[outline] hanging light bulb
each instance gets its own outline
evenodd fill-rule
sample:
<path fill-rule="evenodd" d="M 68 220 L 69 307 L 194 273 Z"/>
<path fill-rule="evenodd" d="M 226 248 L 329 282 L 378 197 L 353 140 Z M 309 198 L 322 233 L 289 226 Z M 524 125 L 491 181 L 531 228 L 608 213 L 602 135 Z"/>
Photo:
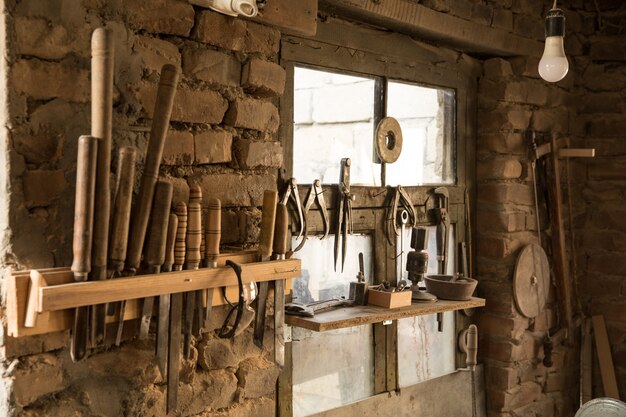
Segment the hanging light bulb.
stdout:
<path fill-rule="evenodd" d="M 556 8 L 556 0 L 555 1 L 553 7 L 548 13 L 545 20 L 545 31 L 546 35 L 544 52 L 538 66 L 538 70 L 540 77 L 549 82 L 557 82 L 564 78 L 568 71 L 569 65 L 567 58 L 566 58 L 563 44 L 565 32 L 565 16 L 561 9 Z"/>

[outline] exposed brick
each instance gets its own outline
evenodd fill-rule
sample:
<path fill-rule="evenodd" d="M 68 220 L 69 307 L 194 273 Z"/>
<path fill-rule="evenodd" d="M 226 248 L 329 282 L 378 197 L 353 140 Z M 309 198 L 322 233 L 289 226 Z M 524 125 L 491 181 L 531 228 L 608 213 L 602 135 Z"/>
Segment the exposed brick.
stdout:
<path fill-rule="evenodd" d="M 14 25 L 16 46 L 18 54 L 25 55 L 35 56 L 40 58 L 53 60 L 63 58 L 69 53 L 78 50 L 82 47 L 82 39 L 88 39 L 90 35 L 90 28 L 86 25 L 75 27 L 70 30 L 61 25 L 55 25 L 42 18 L 30 18 L 22 16 L 15 16 Z"/>
<path fill-rule="evenodd" d="M 178 88 L 175 97 L 172 111 L 171 120 L 176 121 L 213 124 L 218 124 L 222 122 L 225 113 L 229 103 L 218 92 L 212 91 L 194 91 Z M 143 108 L 148 117 L 151 117 L 153 113 L 157 90 L 156 86 L 142 82 L 134 90 L 135 96 Z"/>
<path fill-rule="evenodd" d="M 517 75 L 526 77 L 539 78 L 538 69 L 539 57 L 523 56 L 520 57 L 516 57 L 509 59 L 510 65 L 516 76 Z"/>
<path fill-rule="evenodd" d="M 478 164 L 477 171 L 477 177 L 481 179 L 515 179 L 520 177 L 522 173 L 522 166 L 519 160 L 511 158 L 509 159 L 497 158 L 499 159 L 494 159 L 485 163 Z"/>
<path fill-rule="evenodd" d="M 511 64 L 507 61 L 503 59 L 499 58 L 492 58 L 484 61 L 484 69 L 485 77 L 490 79 L 499 80 L 497 79 L 507 78 L 513 75 Z"/>
<path fill-rule="evenodd" d="M 6 359 L 23 356 L 48 352 L 66 347 L 69 341 L 67 330 L 58 332 L 47 333 L 42 335 L 26 336 L 15 338 L 16 337 L 5 336 L 4 341 L 4 346 L 1 347 L 2 357 Z"/>
<path fill-rule="evenodd" d="M 614 137 L 623 137 L 623 132 L 626 131 L 626 121 L 623 117 L 617 118 L 599 117 L 593 119 L 589 124 L 589 134 L 593 136 Z"/>
<path fill-rule="evenodd" d="M 251 22 L 247 22 L 246 35 L 243 51 L 249 53 L 260 53 L 266 56 L 271 57 L 276 55 L 280 48 L 280 43 L 281 35 L 280 31 L 272 27 Z"/>
<path fill-rule="evenodd" d="M 471 19 L 472 11 L 472 3 L 465 0 L 448 0 L 450 14 L 459 17 L 466 19 Z"/>
<path fill-rule="evenodd" d="M 89 71 L 78 68 L 74 65 L 68 65 L 59 63 L 47 62 L 32 59 L 30 60 L 18 60 L 13 66 L 11 70 L 11 81 L 13 86 L 18 93 L 22 93 L 39 100 L 46 100 L 56 98 L 61 98 L 71 102 L 87 102 L 90 96 L 89 92 L 90 90 Z"/>
<path fill-rule="evenodd" d="M 482 116 L 480 127 L 483 132 L 504 131 L 513 129 L 520 130 L 524 130 L 528 129 L 532 113 L 530 110 L 520 109 L 512 109 L 502 108 L 497 110 L 491 111 Z"/>
<path fill-rule="evenodd" d="M 623 113 L 625 105 L 621 93 L 609 92 L 611 93 L 606 93 L 586 94 L 581 109 L 582 112 L 591 114 L 600 113 Z"/>
<path fill-rule="evenodd" d="M 492 22 L 493 6 L 478 3 L 473 5 L 471 18 L 475 22 L 486 26 L 490 26 Z"/>
<path fill-rule="evenodd" d="M 205 132 L 199 133 L 194 136 L 195 146 L 195 164 L 210 164 L 231 162 L 232 158 L 232 146 L 233 138 L 232 133 L 221 130 L 213 130 Z"/>
<path fill-rule="evenodd" d="M 194 137 L 192 133 L 188 131 L 179 131 L 169 130 L 164 146 L 162 162 L 165 165 L 192 165 L 194 158 Z"/>
<path fill-rule="evenodd" d="M 482 210 L 477 213 L 478 223 L 486 230 L 502 232 L 513 232 L 527 230 L 526 220 L 527 218 L 527 213 L 523 212 L 490 211 Z"/>
<path fill-rule="evenodd" d="M 482 202 L 498 204 L 511 203 L 530 206 L 534 204 L 534 194 L 532 185 L 513 183 L 493 183 L 489 184 L 479 184 L 478 189 L 478 200 Z"/>
<path fill-rule="evenodd" d="M 205 413 L 207 409 L 218 409 L 225 408 L 231 405 L 234 399 L 237 388 L 237 379 L 235 375 L 228 370 L 220 369 L 207 372 L 197 373 L 196 377 L 193 381 L 191 390 L 186 392 L 181 390 L 178 401 L 178 407 L 181 411 L 181 415 L 190 416 Z"/>
<path fill-rule="evenodd" d="M 555 132 L 568 132 L 569 126 L 569 120 L 567 110 L 551 109 L 547 109 L 545 110 L 537 110 L 533 112 L 532 123 L 532 128 L 537 131 L 548 132 L 546 131 Z"/>
<path fill-rule="evenodd" d="M 248 98 L 238 99 L 231 104 L 225 117 L 225 123 L 234 127 L 250 129 L 256 130 L 264 132 L 275 133 L 278 129 L 280 121 L 278 110 L 272 103 L 266 101 Z"/>
<path fill-rule="evenodd" d="M 510 242 L 507 238 L 490 238 L 484 237 L 478 239 L 478 248 L 477 252 L 482 256 L 485 256 L 493 258 L 504 258 L 512 252 Z"/>
<path fill-rule="evenodd" d="M 234 173 L 232 174 L 218 174 L 205 176 L 200 179 L 200 183 L 203 193 L 204 202 L 207 203 L 206 199 L 210 196 L 220 199 L 223 207 L 244 206 L 244 207 L 257 206 L 261 206 L 263 197 L 264 190 L 276 190 L 277 186 L 276 181 L 276 176 L 267 174 L 261 175 L 243 175 Z"/>
<path fill-rule="evenodd" d="M 626 230 L 626 209 L 619 207 L 610 207 L 605 209 L 599 208 L 590 213 L 589 218 L 591 225 L 592 225 L 600 229 L 607 229 Z"/>
<path fill-rule="evenodd" d="M 257 398 L 272 395 L 275 391 L 275 385 L 280 369 L 270 362 L 261 358 L 251 358 L 240 363 L 239 368 L 236 374 L 239 382 L 239 386 L 243 389 L 246 398 Z"/>
<path fill-rule="evenodd" d="M 188 2 L 181 0 L 125 0 L 123 9 L 128 14 L 128 21 L 131 27 L 148 31 L 154 33 L 188 36 L 194 24 L 194 17 L 195 13 L 193 8 Z"/>
<path fill-rule="evenodd" d="M 237 367 L 239 360 L 232 351 L 232 343 L 228 340 L 217 338 L 211 338 L 201 342 L 198 347 L 199 355 L 198 363 L 204 370 L 223 369 L 231 367 Z"/>
<path fill-rule="evenodd" d="M 515 318 L 511 317 L 503 317 L 490 314 L 480 313 L 479 320 L 480 331 L 482 332 L 490 337 L 500 337 L 514 339 L 521 339 L 528 326 L 528 319 L 520 316 Z"/>
<path fill-rule="evenodd" d="M 258 167 L 281 167 L 283 162 L 283 150 L 280 142 L 254 141 L 246 139 L 237 139 L 234 147 L 236 158 L 241 168 L 248 169 Z"/>
<path fill-rule="evenodd" d="M 235 86 L 239 85 L 241 73 L 241 63 L 234 57 L 228 54 L 222 52 L 205 49 L 195 48 L 185 48 L 183 51 L 183 70 L 186 76 L 211 83 L 214 83 L 226 86 Z"/>
<path fill-rule="evenodd" d="M 240 19 L 235 18 L 223 15 L 212 11 L 204 10 L 198 13 L 196 25 L 192 35 L 194 39 L 204 43 L 236 51 L 243 51 L 246 37 L 246 22 Z"/>
<path fill-rule="evenodd" d="M 23 179 L 24 200 L 27 207 L 35 207 L 48 206 L 56 199 L 61 197 L 68 185 L 64 175 L 64 171 L 60 170 L 30 170 L 25 172 Z"/>
<path fill-rule="evenodd" d="M 136 36 L 133 49 L 141 58 L 143 63 L 143 67 L 151 71 L 159 73 L 163 65 L 168 64 L 173 64 L 180 67 L 181 61 L 181 55 L 177 46 L 169 42 L 160 39 L 143 36 Z"/>
<path fill-rule="evenodd" d="M 526 382 L 509 391 L 494 390 L 490 390 L 488 394 L 489 400 L 489 407 L 498 410 L 507 411 L 511 411 L 536 401 L 541 395 L 541 386 L 533 382 Z"/>
<path fill-rule="evenodd" d="M 478 141 L 478 145 L 479 149 L 485 149 L 493 152 L 520 155 L 526 155 L 527 151 L 527 144 L 523 134 L 519 133 L 490 133 L 488 134 L 479 134 Z"/>
<path fill-rule="evenodd" d="M 565 391 L 567 387 L 572 383 L 570 382 L 576 378 L 570 373 L 562 371 L 558 372 L 552 372 L 548 373 L 544 390 L 546 393 L 555 392 L 561 392 Z"/>
<path fill-rule="evenodd" d="M 285 86 L 286 76 L 286 71 L 280 65 L 259 59 L 252 58 L 244 65 L 241 77 L 241 83 L 245 91 L 261 96 L 279 96 L 283 94 Z"/>
<path fill-rule="evenodd" d="M 493 13 L 492 22 L 492 26 L 496 28 L 502 29 L 511 33 L 513 29 L 513 13 L 509 10 L 498 8 L 494 8 Z"/>
<path fill-rule="evenodd" d="M 174 206 L 180 202 L 188 203 L 189 199 L 189 186 L 186 180 L 182 178 L 169 177 L 168 179 L 173 185 L 173 189 L 172 206 Z"/>
<path fill-rule="evenodd" d="M 28 163 L 40 164 L 43 163 L 52 163 L 57 161 L 62 157 L 63 142 L 63 138 L 61 134 L 48 129 L 44 129 L 35 134 L 16 133 L 13 139 L 13 145 L 16 151 L 22 155 Z"/>
<path fill-rule="evenodd" d="M 608 302 L 603 302 L 595 301 L 591 307 L 591 315 L 603 315 L 607 323 L 611 322 L 626 323 L 626 316 L 624 313 L 624 303 Z M 610 269 L 611 265 L 616 266 L 617 254 L 614 254 L 614 260 L 604 258 L 603 260 L 607 263 L 609 267 L 605 269 Z M 615 268 L 614 274 L 618 274 L 622 275 L 625 274 L 625 270 L 624 265 L 626 262 L 621 261 L 621 268 Z M 595 269 L 594 267 L 589 269 Z"/>
<path fill-rule="evenodd" d="M 555 402 L 553 398 L 545 396 L 531 403 L 526 405 L 515 409 L 513 414 L 517 417 L 550 417 L 555 416 Z"/>
<path fill-rule="evenodd" d="M 526 15 L 520 14 L 515 14 L 513 17 L 513 31 L 517 34 L 529 38 L 533 39 L 540 40 L 544 38 L 544 29 L 543 25 L 537 25 L 537 18 Z"/>
<path fill-rule="evenodd" d="M 613 36 L 599 37 L 591 41 L 589 55 L 593 60 L 604 61 L 626 61 L 626 44 L 624 41 L 623 36 Z"/>
<path fill-rule="evenodd" d="M 63 369 L 57 357 L 51 354 L 42 354 L 26 357 L 24 360 L 23 366 L 16 370 L 14 374 L 13 395 L 16 403 L 21 406 L 25 406 L 33 402 L 43 396 L 60 391 L 66 387 L 66 382 L 63 376 Z"/>
<path fill-rule="evenodd" d="M 509 367 L 488 366 L 486 369 L 486 383 L 490 388 L 494 388 L 502 390 L 508 390 L 517 386 L 519 381 L 517 369 Z"/>

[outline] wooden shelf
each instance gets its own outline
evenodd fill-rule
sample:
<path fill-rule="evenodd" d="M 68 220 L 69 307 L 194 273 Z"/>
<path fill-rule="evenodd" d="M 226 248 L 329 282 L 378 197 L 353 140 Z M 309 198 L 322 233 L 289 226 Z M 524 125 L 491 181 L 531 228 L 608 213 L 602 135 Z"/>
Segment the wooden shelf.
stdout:
<path fill-rule="evenodd" d="M 418 316 L 479 307 L 485 306 L 485 300 L 480 298 L 473 298 L 466 301 L 455 301 L 439 300 L 434 303 L 415 303 L 410 306 L 392 309 L 388 309 L 374 306 L 362 306 L 346 307 L 319 313 L 312 318 L 286 315 L 285 322 L 289 325 L 320 332 L 376 323 L 379 323 L 386 320 L 394 320 Z"/>

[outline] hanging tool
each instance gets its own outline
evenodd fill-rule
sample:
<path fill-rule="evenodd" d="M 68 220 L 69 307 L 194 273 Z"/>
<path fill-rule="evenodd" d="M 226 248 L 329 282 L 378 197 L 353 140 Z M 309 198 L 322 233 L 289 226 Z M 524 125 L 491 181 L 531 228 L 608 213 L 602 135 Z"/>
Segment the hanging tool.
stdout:
<path fill-rule="evenodd" d="M 334 270 L 337 271 L 337 263 L 339 256 L 339 240 L 342 239 L 342 273 L 344 268 L 347 251 L 347 235 L 352 233 L 352 201 L 356 198 L 350 191 L 350 170 L 351 162 L 350 158 L 342 158 L 340 168 L 340 177 L 338 186 L 337 217 L 337 223 L 334 246 Z"/>
<path fill-rule="evenodd" d="M 204 256 L 206 265 L 209 268 L 217 268 L 217 258 L 220 252 L 219 251 L 221 235 L 221 201 L 216 198 L 210 198 L 208 201 L 207 208 L 205 236 L 205 241 L 206 243 Z M 206 290 L 206 307 L 204 320 L 206 324 L 210 317 L 212 307 L 214 288 L 210 288 Z"/>
<path fill-rule="evenodd" d="M 195 295 L 194 302 L 195 312 L 192 319 L 192 334 L 197 337 L 202 333 L 204 325 L 203 321 L 205 316 L 204 307 L 204 299 L 205 291 L 201 290 L 196 290 Z M 201 265 L 205 252 L 205 248 L 203 248 L 204 232 L 202 221 L 202 204 L 203 198 L 201 189 L 196 183 L 190 187 L 190 194 L 189 198 L 190 208 L 192 203 L 198 203 L 200 210 L 199 237 L 200 237 L 199 246 L 198 245 L 200 257 L 198 261 L 198 269 Z"/>
<path fill-rule="evenodd" d="M 402 150 L 403 140 L 402 131 L 399 123 L 394 117 L 386 117 L 381 119 L 376 128 L 375 135 L 375 146 L 377 154 L 381 161 L 385 163 L 392 163 L 396 162 L 400 155 Z"/>
<path fill-rule="evenodd" d="M 133 187 L 135 176 L 135 169 L 136 151 L 134 147 L 123 147 L 119 149 L 118 160 L 116 188 L 114 201 L 108 253 L 109 257 L 109 267 L 113 272 L 112 277 L 121 276 L 124 269 L 128 239 L 128 232 L 129 228 Z M 115 314 L 117 303 L 110 303 L 107 314 L 111 316 Z"/>
<path fill-rule="evenodd" d="M 407 258 L 406 269 L 408 272 L 408 277 L 412 284 L 412 301 L 423 302 L 433 302 L 437 301 L 437 297 L 420 288 L 419 284 L 423 279 L 427 271 L 429 258 L 427 250 L 428 238 L 428 229 L 425 227 L 413 227 L 411 235 L 411 241 L 410 245 L 414 250 L 408 253 Z"/>
<path fill-rule="evenodd" d="M 279 279 L 274 282 L 274 344 L 275 362 L 281 369 L 284 365 L 284 345 L 285 341 L 284 306 L 284 280 Z M 279 204 L 276 209 L 276 217 L 272 259 L 277 260 L 284 260 L 288 247 L 288 212 L 286 206 Z"/>
<path fill-rule="evenodd" d="M 71 268 L 76 282 L 86 281 L 91 268 L 91 259 L 93 224 L 94 201 L 96 174 L 98 140 L 91 136 L 81 136 L 78 141 L 77 168 L 74 222 L 73 245 L 73 262 Z M 89 306 L 76 308 L 70 350 L 72 361 L 78 361 L 84 358 L 86 354 L 88 340 Z"/>
<path fill-rule="evenodd" d="M 114 34 L 110 28 L 96 28 L 92 35 L 91 46 L 92 60 L 91 95 L 92 99 L 91 112 L 91 135 L 99 139 L 97 160 L 96 189 L 94 208 L 94 214 L 92 262 L 92 269 L 89 280 L 104 280 L 108 278 L 107 269 L 107 255 L 110 220 L 110 173 L 112 134 L 114 51 Z M 93 347 L 104 343 L 105 331 L 106 304 L 100 304 L 91 307 L 91 339 Z"/>
<path fill-rule="evenodd" d="M 306 227 L 305 218 L 300 200 L 296 179 L 292 177 L 287 183 L 287 187 L 280 201 L 281 205 L 287 206 L 290 204 L 298 223 L 298 232 L 296 236 L 296 240 L 303 239 L 294 251 L 299 250 L 303 245 L 306 238 L 305 234 L 306 232 Z"/>
<path fill-rule="evenodd" d="M 201 236 L 201 208 L 199 202 L 190 202 L 188 208 L 188 219 L 186 241 L 186 247 L 185 270 L 192 270 L 199 269 L 199 265 L 201 260 L 200 248 Z M 183 327 L 183 355 L 188 360 L 191 356 L 191 342 L 193 330 L 193 320 L 196 307 L 197 295 L 195 291 L 186 293 L 184 318 Z"/>
<path fill-rule="evenodd" d="M 444 187 L 439 187 L 434 189 L 434 193 L 437 198 L 437 208 L 435 208 L 435 217 L 437 225 L 436 234 L 438 271 L 440 275 L 445 275 L 447 271 L 448 251 L 448 242 L 450 231 L 450 220 L 448 215 L 449 195 L 448 189 Z M 437 313 L 438 331 L 443 332 L 443 313 Z"/>
<path fill-rule="evenodd" d="M 172 65 L 167 64 L 162 67 L 157 93 L 148 145 L 143 173 L 136 205 L 133 213 L 126 259 L 126 270 L 128 275 L 132 276 L 136 274 L 140 264 L 142 250 L 148 225 L 149 216 L 157 180 L 172 109 L 175 92 L 179 77 L 179 69 Z M 124 321 L 120 319 L 117 333 L 116 344 L 120 344 Z M 120 317 L 124 317 L 126 301 L 122 301 L 120 305 Z"/>
<path fill-rule="evenodd" d="M 265 190 L 264 195 L 262 208 L 261 227 L 259 243 L 260 256 L 261 260 L 268 260 L 272 253 L 278 196 L 276 191 Z M 259 291 L 257 299 L 257 305 L 254 328 L 254 342 L 258 347 L 263 348 L 263 339 L 265 327 L 265 317 L 269 283 L 267 281 L 259 282 Z"/>
<path fill-rule="evenodd" d="M 458 341 L 459 347 L 461 351 L 466 353 L 466 362 L 467 368 L 471 373 L 470 379 L 471 377 L 472 415 L 473 417 L 477 417 L 476 388 L 476 380 L 475 371 L 477 363 L 478 337 L 478 330 L 476 325 L 472 324 L 467 329 L 460 333 Z"/>
<path fill-rule="evenodd" d="M 164 381 L 167 377 L 167 357 L 169 333 L 169 322 L 171 298 L 170 294 L 159 295 L 157 334 L 157 340 L 156 349 L 157 363 Z M 167 227 L 167 231 L 165 253 L 163 264 L 161 268 L 161 272 L 171 272 L 174 261 L 174 248 L 178 225 L 178 219 L 175 214 L 170 213 Z"/>
<path fill-rule="evenodd" d="M 471 213 L 471 207 L 469 190 L 466 187 L 465 194 L 465 215 L 466 237 L 466 245 L 467 263 L 468 265 L 467 270 L 464 271 L 467 277 L 473 277 L 473 263 L 472 240 L 472 224 L 470 215 Z"/>
<path fill-rule="evenodd" d="M 400 185 L 392 189 L 393 193 L 390 198 L 391 204 L 387 209 L 386 220 L 386 226 L 385 233 L 390 244 L 390 245 L 395 246 L 397 237 L 400 236 L 400 228 L 397 223 L 401 223 L 401 218 L 398 216 L 399 212 L 403 210 L 407 212 L 407 224 L 411 227 L 415 225 L 417 217 L 414 207 L 407 192 Z"/>
<path fill-rule="evenodd" d="M 294 249 L 294 253 L 300 250 L 304 245 L 308 236 L 307 229 L 307 217 L 310 210 L 315 203 L 320 210 L 323 222 L 323 235 L 319 238 L 322 240 L 328 236 L 330 228 L 328 213 L 323 194 L 324 192 L 319 179 L 316 179 L 313 183 L 306 197 L 303 214 L 304 224 L 304 234 L 302 239 L 298 246 Z"/>
<path fill-rule="evenodd" d="M 183 311 L 183 293 L 175 293 L 171 295 L 170 303 L 169 336 L 167 374 L 167 398 L 166 409 L 167 413 L 177 409 L 177 399 L 179 379 L 181 334 L 181 326 Z M 174 271 L 182 271 L 186 256 L 187 210 L 187 205 L 183 202 L 179 202 L 175 208 L 175 213 L 178 219 L 178 225 L 176 235 L 174 250 Z"/>

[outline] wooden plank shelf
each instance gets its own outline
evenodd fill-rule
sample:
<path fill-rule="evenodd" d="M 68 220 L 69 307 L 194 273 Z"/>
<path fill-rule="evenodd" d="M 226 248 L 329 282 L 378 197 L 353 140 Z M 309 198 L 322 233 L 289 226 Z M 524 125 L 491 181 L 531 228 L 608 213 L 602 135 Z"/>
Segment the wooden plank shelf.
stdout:
<path fill-rule="evenodd" d="M 358 306 L 341 308 L 319 313 L 312 318 L 286 315 L 285 322 L 289 325 L 320 332 L 383 322 L 387 320 L 394 320 L 412 317 L 485 306 L 485 300 L 480 298 L 473 298 L 466 301 L 457 301 L 439 300 L 434 303 L 416 303 L 409 306 L 392 309 L 388 309 L 374 306 Z"/>
<path fill-rule="evenodd" d="M 31 271 L 14 271 L 6 280 L 6 293 L 7 335 L 14 337 L 43 334 L 72 328 L 74 311 L 76 307 L 129 300 L 123 320 L 131 320 L 140 317 L 141 299 L 147 297 L 206 289 L 226 287 L 229 298 L 235 299 L 238 293 L 236 273 L 229 267 L 225 267 L 226 260 L 230 259 L 242 265 L 242 279 L 244 283 L 283 280 L 288 280 L 288 287 L 291 279 L 300 276 L 301 263 L 299 259 L 259 262 L 258 251 L 244 251 L 220 255 L 218 259 L 218 268 L 212 269 L 206 268 L 157 274 L 150 274 L 100 281 L 74 282 L 73 275 L 69 268 L 47 268 L 33 271 L 42 275 L 45 282 L 31 300 L 36 299 L 37 320 L 34 327 L 25 327 Z M 213 306 L 222 305 L 226 303 L 220 290 L 213 293 Z M 116 322 L 118 317 L 107 317 L 107 322 Z"/>

